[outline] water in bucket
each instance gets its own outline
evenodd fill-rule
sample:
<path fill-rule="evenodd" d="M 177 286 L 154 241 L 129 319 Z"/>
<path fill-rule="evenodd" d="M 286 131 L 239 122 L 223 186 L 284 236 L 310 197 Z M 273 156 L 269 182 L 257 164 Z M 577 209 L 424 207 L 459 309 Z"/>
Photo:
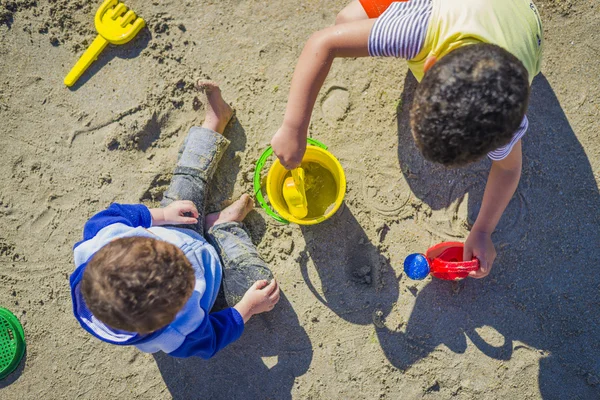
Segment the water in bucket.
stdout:
<path fill-rule="evenodd" d="M 327 214 L 331 208 L 335 206 L 338 190 L 333 174 L 320 164 L 316 162 L 304 162 L 300 165 L 305 174 L 305 179 L 304 184 L 308 209 L 308 213 L 306 218 L 316 218 Z M 291 172 L 287 172 L 285 178 L 291 177 Z"/>

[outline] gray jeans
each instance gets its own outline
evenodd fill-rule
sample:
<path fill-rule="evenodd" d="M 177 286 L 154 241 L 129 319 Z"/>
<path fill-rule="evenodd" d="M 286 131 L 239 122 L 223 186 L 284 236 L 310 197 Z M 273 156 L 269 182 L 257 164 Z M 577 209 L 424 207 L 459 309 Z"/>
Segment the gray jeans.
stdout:
<path fill-rule="evenodd" d="M 198 127 L 191 127 L 179 151 L 177 162 L 170 185 L 161 202 L 161 207 L 165 207 L 175 200 L 190 200 L 195 204 L 199 212 L 198 223 L 192 228 L 205 237 L 216 249 L 222 262 L 223 270 L 223 278 L 218 297 L 212 312 L 236 304 L 255 281 L 265 279 L 270 281 L 274 277 L 266 264 L 259 255 L 242 223 L 238 222 L 231 222 L 215 225 L 205 232 L 205 209 L 207 185 L 212 177 L 223 154 L 229 145 L 229 141 L 222 135 L 209 129 Z M 180 227 L 191 228 L 189 224 Z"/>

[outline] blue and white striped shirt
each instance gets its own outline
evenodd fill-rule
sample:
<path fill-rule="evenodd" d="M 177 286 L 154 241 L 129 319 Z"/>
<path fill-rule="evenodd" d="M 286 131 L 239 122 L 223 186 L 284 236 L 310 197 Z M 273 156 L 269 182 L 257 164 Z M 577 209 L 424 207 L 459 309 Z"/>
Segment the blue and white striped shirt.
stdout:
<path fill-rule="evenodd" d="M 421 50 L 425 41 L 429 22 L 432 10 L 432 0 L 412 0 L 407 2 L 394 2 L 388 8 L 376 21 L 371 31 L 369 40 L 368 49 L 371 56 L 391 57 L 404 58 L 409 60 L 415 57 Z"/>
<path fill-rule="evenodd" d="M 413 0 L 405 2 L 394 2 L 388 8 L 376 21 L 370 33 L 368 48 L 370 56 L 377 57 L 395 57 L 410 60 L 419 54 L 424 44 L 432 11 L 432 0 Z M 528 127 L 528 120 L 525 115 L 519 128 L 514 134 L 511 142 L 487 154 L 492 161 L 498 161 L 507 157 L 516 143 L 524 136 Z"/>

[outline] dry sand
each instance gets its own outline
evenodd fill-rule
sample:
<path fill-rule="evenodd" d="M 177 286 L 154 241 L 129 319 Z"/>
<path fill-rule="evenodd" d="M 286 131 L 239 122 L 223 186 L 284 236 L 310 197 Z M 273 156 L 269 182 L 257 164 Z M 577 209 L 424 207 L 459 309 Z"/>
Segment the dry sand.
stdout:
<path fill-rule="evenodd" d="M 226 135 L 233 140 L 212 187 L 211 211 L 226 199 L 250 191 L 254 163 L 281 122 L 293 67 L 309 34 L 332 23 L 345 1 L 282 0 L 160 1 L 128 0 L 127 4 L 148 20 L 148 28 L 126 46 L 108 48 L 72 91 L 62 85 L 63 78 L 94 36 L 93 16 L 99 0 L 0 0 L 0 304 L 13 310 L 24 324 L 28 344 L 26 359 L 17 372 L 0 383 L 1 399 L 197 399 L 422 399 L 600 399 L 600 197 L 597 186 L 600 179 L 600 4 L 595 0 L 537 0 L 545 23 L 546 43 L 543 72 L 534 82 L 529 113 L 530 129 L 524 140 L 524 169 L 520 186 L 493 237 L 499 254 L 491 276 L 454 285 L 429 278 L 421 282 L 410 282 L 402 272 L 403 257 L 443 240 L 464 240 L 478 210 L 489 164 L 487 159 L 467 169 L 449 170 L 424 162 L 410 139 L 407 114 L 415 85 L 402 59 L 337 60 L 318 99 L 310 134 L 327 144 L 345 168 L 349 182 L 345 208 L 329 221 L 311 228 L 279 225 L 261 211 L 252 213 L 247 223 L 286 294 L 271 315 L 253 318 L 241 339 L 207 362 L 197 359 L 181 360 L 103 344 L 83 331 L 72 316 L 68 277 L 74 269 L 71 250 L 87 218 L 114 201 L 156 203 L 167 185 L 179 144 L 190 126 L 202 120 L 202 106 L 193 87 L 194 78 L 211 78 L 221 83 L 224 95 L 238 111 Z"/>

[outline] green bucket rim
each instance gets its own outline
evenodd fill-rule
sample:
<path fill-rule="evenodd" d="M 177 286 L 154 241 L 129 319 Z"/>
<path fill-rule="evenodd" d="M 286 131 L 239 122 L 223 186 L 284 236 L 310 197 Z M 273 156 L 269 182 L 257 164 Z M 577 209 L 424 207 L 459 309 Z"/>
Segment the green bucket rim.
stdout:
<path fill-rule="evenodd" d="M 10 355 L 12 352 L 12 358 L 8 363 L 0 364 L 0 381 L 9 375 L 17 368 L 21 361 L 25 352 L 26 345 L 23 327 L 17 317 L 10 311 L 0 306 L 0 329 L 5 329 L 1 326 L 3 325 L 2 320 L 6 321 L 13 334 L 12 340 L 4 335 L 0 335 L 0 352 L 8 351 Z"/>
<path fill-rule="evenodd" d="M 260 181 L 261 181 L 261 172 L 267 160 L 274 152 L 271 146 L 268 146 L 257 161 L 253 179 L 254 195 L 259 204 L 267 214 L 277 221 L 284 224 L 289 224 L 289 221 L 283 218 L 272 209 L 270 205 L 266 201 L 262 193 Z M 312 138 L 307 138 L 307 143 L 314 146 L 327 150 L 329 148 L 322 143 Z"/>

